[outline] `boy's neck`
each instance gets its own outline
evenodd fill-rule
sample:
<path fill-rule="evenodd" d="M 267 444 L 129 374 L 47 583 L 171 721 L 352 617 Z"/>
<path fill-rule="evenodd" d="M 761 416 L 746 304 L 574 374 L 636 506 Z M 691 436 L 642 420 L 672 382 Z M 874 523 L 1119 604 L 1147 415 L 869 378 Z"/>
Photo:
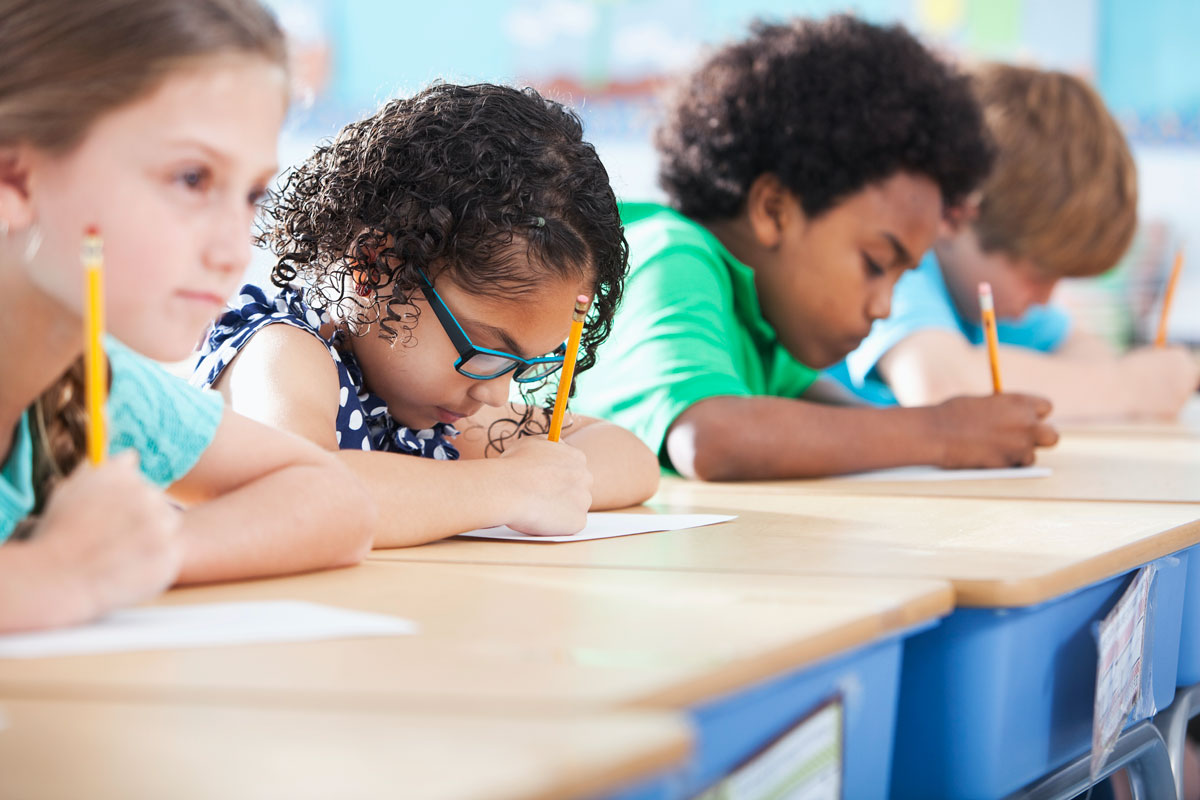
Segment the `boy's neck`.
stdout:
<path fill-rule="evenodd" d="M 4 298 L 5 309 L 0 315 L 0 339 L 4 344 L 6 355 L 0 359 L 0 433 L 0 463 L 6 462 L 12 443 L 12 434 L 20 417 L 49 386 L 66 371 L 82 350 L 82 321 L 77 317 L 65 312 L 60 304 L 29 283 L 21 269 L 9 264 L 1 264 L 0 269 L 0 297 Z"/>
<path fill-rule="evenodd" d="M 934 242 L 933 250 L 936 256 L 936 264 L 939 268 L 949 296 L 959 317 L 974 323 L 978 323 L 977 289 L 963 284 L 970 282 L 959 279 L 962 271 L 955 258 L 953 243 L 942 238 Z"/>
<path fill-rule="evenodd" d="M 768 255 L 767 251 L 756 237 L 749 221 L 744 214 L 736 217 L 699 223 L 704 227 L 740 262 L 753 270 L 763 263 Z"/>

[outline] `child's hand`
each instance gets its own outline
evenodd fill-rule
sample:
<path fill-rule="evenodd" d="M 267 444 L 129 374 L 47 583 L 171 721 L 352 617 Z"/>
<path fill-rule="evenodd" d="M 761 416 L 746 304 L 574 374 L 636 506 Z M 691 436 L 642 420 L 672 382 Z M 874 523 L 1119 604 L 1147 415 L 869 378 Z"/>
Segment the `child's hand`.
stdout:
<path fill-rule="evenodd" d="M 1159 348 L 1138 348 L 1121 357 L 1119 367 L 1123 382 L 1130 393 L 1130 411 L 1133 416 L 1173 420 L 1200 384 L 1200 365 L 1185 348 L 1176 346 Z"/>
<path fill-rule="evenodd" d="M 182 514 L 172 506 L 164 493 L 147 482 L 138 471 L 136 451 L 125 451 L 99 467 L 82 466 L 55 489 L 29 544 L 43 555 L 49 575 L 61 575 L 65 602 L 71 603 L 70 621 L 85 621 L 117 607 L 129 605 L 154 596 L 171 585 L 179 571 L 183 553 L 179 531 Z"/>
<path fill-rule="evenodd" d="M 592 500 L 591 489 L 593 479 L 583 452 L 563 442 L 552 443 L 544 439 L 522 438 L 503 452 L 510 489 L 513 493 L 512 517 L 505 524 L 517 531 L 532 535 L 567 535 L 577 533 L 585 527 Z"/>
<path fill-rule="evenodd" d="M 1035 448 L 1055 445 L 1059 435 L 1045 420 L 1052 407 L 1049 401 L 1043 398 L 1018 394 L 1001 394 L 984 397 L 959 397 L 951 399 L 931 408 L 936 435 L 942 444 L 942 457 L 938 465 L 944 468 L 994 468 L 1031 465 L 1035 459 Z"/>

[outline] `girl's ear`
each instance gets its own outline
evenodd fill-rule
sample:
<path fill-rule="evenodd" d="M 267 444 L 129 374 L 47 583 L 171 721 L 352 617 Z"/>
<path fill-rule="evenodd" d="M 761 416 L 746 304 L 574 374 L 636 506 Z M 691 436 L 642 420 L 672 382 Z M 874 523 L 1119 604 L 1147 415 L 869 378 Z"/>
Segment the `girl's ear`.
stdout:
<path fill-rule="evenodd" d="M 9 230 L 21 230 L 33 223 L 33 212 L 29 197 L 30 169 L 33 153 L 27 146 L 6 146 L 0 148 L 0 220 L 7 223 Z"/>
<path fill-rule="evenodd" d="M 784 232 L 790 227 L 796 225 L 805 225 L 807 220 L 796 197 L 779 180 L 775 175 L 767 173 L 760 176 L 754 180 L 747 195 L 746 206 L 746 214 L 752 230 L 759 244 L 764 248 L 773 249 L 779 246 L 784 237 Z"/>

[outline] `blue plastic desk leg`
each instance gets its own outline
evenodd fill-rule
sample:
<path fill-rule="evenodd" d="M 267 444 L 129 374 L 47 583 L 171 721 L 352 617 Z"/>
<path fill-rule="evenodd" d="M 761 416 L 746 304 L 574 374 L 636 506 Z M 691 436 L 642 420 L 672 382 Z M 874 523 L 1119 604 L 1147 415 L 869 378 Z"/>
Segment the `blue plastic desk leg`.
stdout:
<path fill-rule="evenodd" d="M 1124 731 L 1118 740 L 1098 779 L 1106 778 L 1120 769 L 1128 768 L 1134 797 L 1138 800 L 1172 800 L 1177 797 L 1170 759 L 1165 743 L 1158 729 L 1150 721 L 1143 721 Z M 1008 800 L 1067 800 L 1085 791 L 1093 784 L 1089 776 L 1090 752 L 1042 779 L 1009 796 Z"/>
<path fill-rule="evenodd" d="M 1175 782 L 1177 797 L 1183 797 L 1183 761 L 1186 744 L 1187 728 L 1190 719 L 1200 713 L 1200 683 L 1177 691 L 1175 699 L 1170 706 L 1155 716 L 1154 723 L 1164 738 L 1168 751 Z"/>

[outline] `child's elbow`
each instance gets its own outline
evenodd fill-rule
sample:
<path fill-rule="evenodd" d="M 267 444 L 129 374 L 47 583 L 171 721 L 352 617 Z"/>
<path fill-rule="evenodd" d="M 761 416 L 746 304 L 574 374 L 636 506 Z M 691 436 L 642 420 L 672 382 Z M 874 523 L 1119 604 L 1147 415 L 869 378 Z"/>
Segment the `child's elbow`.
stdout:
<path fill-rule="evenodd" d="M 676 471 L 686 478 L 712 482 L 736 480 L 742 477 L 737 459 L 739 454 L 736 448 L 731 448 L 721 426 L 700 423 L 696 420 L 680 419 L 673 425 L 668 433 L 665 446 L 672 465 Z"/>
<path fill-rule="evenodd" d="M 638 452 L 629 465 L 629 473 L 632 478 L 631 484 L 635 489 L 635 495 L 627 505 L 637 505 L 649 500 L 658 490 L 661 476 L 661 472 L 657 458 L 654 453 L 639 440 Z"/>

